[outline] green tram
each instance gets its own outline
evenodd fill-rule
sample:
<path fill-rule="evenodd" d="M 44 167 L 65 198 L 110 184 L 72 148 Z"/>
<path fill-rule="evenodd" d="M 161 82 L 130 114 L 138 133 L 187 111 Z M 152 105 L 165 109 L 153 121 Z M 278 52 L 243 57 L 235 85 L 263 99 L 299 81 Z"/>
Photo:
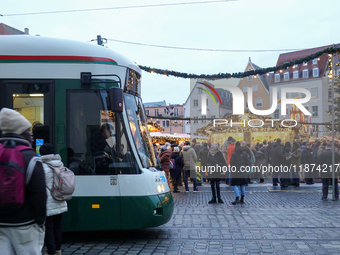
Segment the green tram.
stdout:
<path fill-rule="evenodd" d="M 76 175 L 76 189 L 73 197 L 68 203 L 68 212 L 63 215 L 63 231 L 82 231 L 128 229 L 136 229 L 159 226 L 169 221 L 173 212 L 174 202 L 163 171 L 159 167 L 148 131 L 145 112 L 141 97 L 141 71 L 135 63 L 121 55 L 102 46 L 82 42 L 37 36 L 19 35 L 11 36 L 0 36 L 0 106 L 15 109 L 25 116 L 31 122 L 37 153 L 42 142 L 54 143 L 57 153 L 61 155 L 63 161 Z"/>

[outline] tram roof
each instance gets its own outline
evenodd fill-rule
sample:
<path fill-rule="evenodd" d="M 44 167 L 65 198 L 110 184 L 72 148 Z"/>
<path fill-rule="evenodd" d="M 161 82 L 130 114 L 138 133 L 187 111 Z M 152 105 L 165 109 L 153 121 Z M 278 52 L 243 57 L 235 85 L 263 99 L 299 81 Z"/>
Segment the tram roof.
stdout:
<path fill-rule="evenodd" d="M 107 48 L 96 44 L 77 41 L 64 39 L 38 36 L 22 35 L 2 35 L 0 38 L 0 57 L 10 56 L 14 56 L 13 60 L 20 60 L 20 56 L 24 60 L 29 60 L 29 57 L 32 57 L 32 61 L 40 60 L 61 61 L 69 61 L 71 60 L 80 62 L 84 61 L 88 63 L 111 64 L 127 67 L 141 73 L 141 71 L 137 64 L 131 60 L 116 52 Z"/>

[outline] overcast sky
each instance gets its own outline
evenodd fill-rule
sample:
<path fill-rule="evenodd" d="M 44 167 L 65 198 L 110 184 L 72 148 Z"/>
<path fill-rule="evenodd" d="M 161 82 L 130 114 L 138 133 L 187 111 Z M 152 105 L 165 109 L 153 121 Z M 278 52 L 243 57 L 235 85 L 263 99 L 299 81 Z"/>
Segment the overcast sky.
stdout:
<path fill-rule="evenodd" d="M 32 1 L 20 0 L 6 2 L 0 9 L 0 22 L 22 30 L 27 27 L 32 35 L 38 34 L 42 36 L 64 38 L 88 42 L 99 34 L 104 38 L 149 44 L 207 49 L 252 50 L 300 49 L 317 47 L 340 42 L 340 35 L 338 27 L 340 23 L 340 0 L 287 0 L 283 1 L 269 0 L 250 0 L 228 1 L 216 3 L 184 5 L 158 7 L 118 9 L 99 11 L 78 12 L 17 16 L 6 16 L 12 14 L 52 11 L 129 6 L 156 5 L 154 4 L 201 2 L 200 0 L 127 0 L 123 1 L 115 0 L 64 0 L 54 1 L 38 0 Z M 278 57 L 281 52 L 217 52 L 168 49 L 137 45 L 108 41 L 107 47 L 128 57 L 140 65 L 188 73 L 207 74 L 243 72 L 250 56 L 253 63 L 261 67 L 275 66 Z M 188 79 L 174 78 L 156 74 L 149 74 L 143 71 L 142 76 L 142 97 L 144 102 L 159 101 L 164 100 L 168 103 L 184 103 L 189 93 L 190 88 Z"/>

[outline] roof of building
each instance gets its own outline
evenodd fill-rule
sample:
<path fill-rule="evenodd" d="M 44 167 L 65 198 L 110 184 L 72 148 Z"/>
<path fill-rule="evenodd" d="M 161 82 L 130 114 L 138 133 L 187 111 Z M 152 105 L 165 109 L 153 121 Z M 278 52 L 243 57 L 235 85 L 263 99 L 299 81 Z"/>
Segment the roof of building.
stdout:
<path fill-rule="evenodd" d="M 273 75 L 273 73 L 269 73 L 268 75 L 262 74 L 264 75 L 258 75 L 259 78 L 267 90 L 269 91 L 269 86 L 271 79 L 271 78 Z M 253 66 L 254 70 L 257 70 L 262 68 L 258 66 L 249 60 L 250 64 Z"/>
<path fill-rule="evenodd" d="M 286 70 L 282 70 L 280 73 L 288 72 L 292 73 L 295 71 L 299 71 L 299 80 L 301 77 L 301 72 L 306 69 L 310 71 L 314 68 L 319 68 L 319 76 L 313 76 L 311 71 L 309 72 L 308 77 L 303 79 L 319 78 L 323 75 L 327 67 L 328 61 L 328 54 L 324 54 L 318 57 L 317 64 L 312 64 L 312 61 L 310 61 L 304 65 L 305 64 L 301 64 L 287 68 Z M 285 53 L 280 54 L 279 58 L 278 58 L 276 66 L 302 58 L 306 57 L 312 54 L 316 53 L 325 49 L 333 46 L 332 44 L 324 46 L 313 48 Z M 293 76 L 291 74 L 288 81 L 284 81 L 281 74 L 280 82 L 275 82 L 275 77 L 272 77 L 271 84 L 272 85 L 283 82 L 288 82 L 293 80 Z M 336 44 L 335 47 L 339 47 L 340 44 Z M 275 72 L 278 73 L 280 72 Z"/>
<path fill-rule="evenodd" d="M 155 107 L 166 106 L 166 102 L 164 99 L 163 101 L 153 102 L 144 103 L 144 107 Z"/>
<path fill-rule="evenodd" d="M 26 33 L 17 29 L 7 25 L 3 23 L 0 23 L 0 35 L 13 35 L 24 34 Z"/>

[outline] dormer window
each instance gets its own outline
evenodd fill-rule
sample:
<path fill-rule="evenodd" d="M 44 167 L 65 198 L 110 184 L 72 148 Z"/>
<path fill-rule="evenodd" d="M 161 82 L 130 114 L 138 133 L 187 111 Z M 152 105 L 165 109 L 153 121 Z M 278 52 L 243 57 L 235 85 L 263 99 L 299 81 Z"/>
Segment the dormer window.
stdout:
<path fill-rule="evenodd" d="M 315 65 L 317 64 L 318 60 L 319 59 L 315 58 L 312 60 L 312 64 Z"/>
<path fill-rule="evenodd" d="M 252 78 L 251 74 L 249 77 L 248 75 L 248 81 L 252 81 L 253 76 Z"/>
<path fill-rule="evenodd" d="M 313 77 L 318 77 L 319 75 L 319 68 L 315 67 L 317 68 L 313 68 Z"/>
<path fill-rule="evenodd" d="M 297 70 L 293 72 L 293 79 L 299 79 L 299 71 Z"/>
<path fill-rule="evenodd" d="M 289 72 L 285 72 L 284 75 L 284 81 L 289 81 Z"/>
<path fill-rule="evenodd" d="M 298 64 L 296 64 L 292 67 L 295 68 L 299 67 L 298 66 Z"/>
<path fill-rule="evenodd" d="M 275 80 L 273 81 L 278 82 L 280 82 L 280 74 L 278 73 L 276 74 L 275 74 L 274 78 L 275 76 Z"/>
<path fill-rule="evenodd" d="M 308 62 L 303 62 L 303 66 L 307 66 Z"/>
<path fill-rule="evenodd" d="M 302 72 L 302 78 L 308 78 L 309 76 L 309 70 L 308 69 L 304 69 Z"/>

